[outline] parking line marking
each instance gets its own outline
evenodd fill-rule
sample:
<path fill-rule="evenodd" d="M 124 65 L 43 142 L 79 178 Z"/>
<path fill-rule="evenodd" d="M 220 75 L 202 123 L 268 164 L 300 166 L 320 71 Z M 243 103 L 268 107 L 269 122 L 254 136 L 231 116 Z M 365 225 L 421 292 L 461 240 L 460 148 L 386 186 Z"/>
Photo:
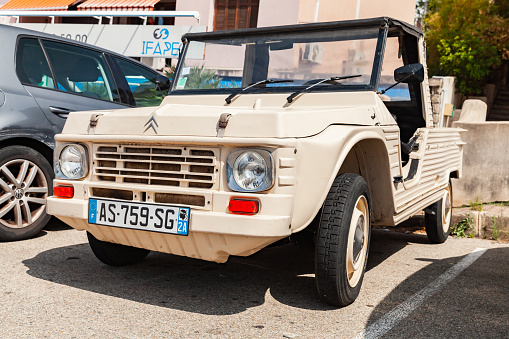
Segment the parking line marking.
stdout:
<path fill-rule="evenodd" d="M 358 334 L 355 338 L 358 339 L 375 339 L 384 335 L 394 327 L 397 323 L 405 318 L 418 307 L 428 298 L 437 292 L 457 276 L 479 258 L 483 254 L 488 250 L 484 248 L 477 248 L 431 283 L 398 306 L 383 316 L 374 323 Z"/>

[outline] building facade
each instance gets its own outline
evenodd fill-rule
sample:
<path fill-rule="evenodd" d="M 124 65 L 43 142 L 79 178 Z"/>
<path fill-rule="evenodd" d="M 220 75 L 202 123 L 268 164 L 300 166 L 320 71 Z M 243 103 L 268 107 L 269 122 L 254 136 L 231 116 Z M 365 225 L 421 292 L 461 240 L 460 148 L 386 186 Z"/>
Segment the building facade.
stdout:
<path fill-rule="evenodd" d="M 113 11 L 129 11 L 138 10 L 153 11 L 154 15 L 146 20 L 136 17 L 117 17 L 112 19 L 111 24 L 136 25 L 204 26 L 207 31 L 271 26 L 357 19 L 386 16 L 393 17 L 409 23 L 414 23 L 415 0 L 276 0 L 117 0 L 0 0 L 0 10 L 31 10 L 88 11 L 92 10 Z M 48 17 L 22 17 L 18 19 L 20 23 L 87 24 L 97 24 L 99 19 L 92 17 L 56 17 L 52 19 Z M 148 65 L 158 69 L 176 63 L 176 55 L 163 58 L 153 57 L 144 58 L 137 54 L 137 58 Z M 197 11 L 200 15 L 199 23 L 195 18 L 187 17 L 164 18 L 156 16 L 159 10 L 174 11 Z M 0 22 L 14 22 L 15 18 L 0 17 Z M 227 70 L 227 65 L 222 65 L 222 60 L 217 60 L 218 69 Z M 214 58 L 214 52 L 209 50 L 205 58 Z M 104 22 L 110 24 L 108 20 Z"/>

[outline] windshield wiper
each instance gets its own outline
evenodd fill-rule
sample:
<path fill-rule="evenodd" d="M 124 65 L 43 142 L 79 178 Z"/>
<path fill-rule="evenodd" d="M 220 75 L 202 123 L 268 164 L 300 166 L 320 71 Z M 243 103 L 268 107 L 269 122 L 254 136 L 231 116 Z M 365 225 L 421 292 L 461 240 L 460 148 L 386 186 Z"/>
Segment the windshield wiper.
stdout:
<path fill-rule="evenodd" d="M 320 84 L 325 83 L 331 83 L 336 84 L 335 81 L 352 78 L 360 77 L 363 75 L 350 75 L 348 76 L 341 76 L 331 77 L 323 79 L 316 79 L 319 80 L 315 83 L 303 89 L 293 93 L 289 96 L 287 97 L 287 101 L 288 103 L 292 103 L 294 98 L 301 94 L 302 93 L 306 92 L 312 88 Z"/>
<path fill-rule="evenodd" d="M 293 82 L 293 80 L 279 80 L 267 79 L 251 84 L 240 91 L 236 93 L 233 93 L 226 98 L 225 100 L 227 104 L 230 104 L 235 97 L 242 94 L 242 93 L 251 88 L 255 87 L 259 87 L 266 84 L 279 83 L 289 82 Z"/>

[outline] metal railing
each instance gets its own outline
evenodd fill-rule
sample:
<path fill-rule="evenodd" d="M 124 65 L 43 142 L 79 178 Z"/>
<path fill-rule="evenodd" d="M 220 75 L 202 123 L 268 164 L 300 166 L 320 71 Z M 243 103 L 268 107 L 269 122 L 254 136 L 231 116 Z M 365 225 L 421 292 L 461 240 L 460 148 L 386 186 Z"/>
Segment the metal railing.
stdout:
<path fill-rule="evenodd" d="M 198 24 L 200 23 L 200 15 L 198 11 L 119 11 L 111 10 L 113 11 L 99 10 L 68 11 L 62 10 L 57 11 L 55 10 L 51 11 L 39 10 L 0 10 L 0 16 L 16 17 L 16 23 L 18 23 L 20 17 L 51 17 L 51 23 L 54 24 L 54 17 L 93 17 L 99 20 L 99 24 L 102 24 L 102 18 L 105 17 L 109 19 L 109 24 L 113 23 L 113 17 L 139 17 L 144 20 L 143 24 L 145 25 L 148 17 L 191 17 L 196 19 Z"/>

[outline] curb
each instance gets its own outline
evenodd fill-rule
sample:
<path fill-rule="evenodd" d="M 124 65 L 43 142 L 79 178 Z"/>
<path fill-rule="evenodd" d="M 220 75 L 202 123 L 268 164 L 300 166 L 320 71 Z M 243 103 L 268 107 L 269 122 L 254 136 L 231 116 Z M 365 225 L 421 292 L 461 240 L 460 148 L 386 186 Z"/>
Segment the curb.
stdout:
<path fill-rule="evenodd" d="M 509 207 L 497 205 L 482 205 L 482 211 L 475 211 L 468 207 L 462 208 L 454 208 L 452 217 L 451 228 L 455 228 L 464 231 L 466 235 L 474 234 L 475 237 L 484 238 L 488 238 L 496 240 L 502 239 L 509 240 Z"/>

